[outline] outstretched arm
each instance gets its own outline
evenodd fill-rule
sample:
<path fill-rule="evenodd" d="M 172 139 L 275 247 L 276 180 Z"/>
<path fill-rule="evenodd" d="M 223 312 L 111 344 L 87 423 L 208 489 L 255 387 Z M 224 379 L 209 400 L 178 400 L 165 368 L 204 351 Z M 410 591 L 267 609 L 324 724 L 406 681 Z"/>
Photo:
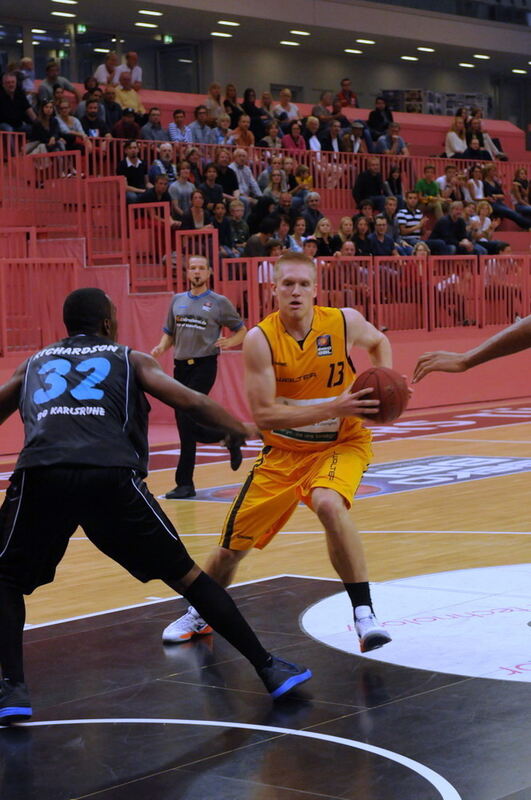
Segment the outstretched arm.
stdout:
<path fill-rule="evenodd" d="M 131 354 L 131 361 L 134 367 L 140 386 L 147 392 L 171 407 L 183 410 L 190 414 L 198 421 L 204 424 L 222 429 L 231 436 L 240 437 L 242 442 L 246 437 L 247 431 L 244 425 L 208 396 L 195 391 L 185 386 L 167 375 L 152 356 L 134 350 Z"/>
<path fill-rule="evenodd" d="M 426 353 L 420 357 L 415 368 L 413 382 L 418 382 L 432 371 L 453 372 L 462 372 L 480 364 L 494 359 L 515 353 L 527 348 L 531 347 L 531 315 L 530 315 L 488 339 L 477 347 L 463 353 L 455 353 L 440 351 Z"/>
<path fill-rule="evenodd" d="M 4 384 L 0 388 L 0 425 L 13 413 L 17 410 L 27 362 L 25 360 L 16 370 L 12 377 Z"/>

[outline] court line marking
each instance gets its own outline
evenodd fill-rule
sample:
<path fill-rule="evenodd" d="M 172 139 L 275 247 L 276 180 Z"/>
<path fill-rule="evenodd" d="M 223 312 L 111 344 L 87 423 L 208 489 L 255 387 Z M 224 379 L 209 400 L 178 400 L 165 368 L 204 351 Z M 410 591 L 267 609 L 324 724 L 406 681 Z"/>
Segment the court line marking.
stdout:
<path fill-rule="evenodd" d="M 362 750 L 398 763 L 416 773 L 434 787 L 439 793 L 443 800 L 462 800 L 461 796 L 453 786 L 446 779 L 430 768 L 423 764 L 399 753 L 360 741 L 312 731 L 246 723 L 204 720 L 137 718 L 101 718 L 97 719 L 56 720 L 22 723 L 20 727 L 35 727 L 88 724 L 126 724 L 200 726 L 239 729 L 296 736 L 303 738 L 318 740 L 346 746 L 352 749 Z"/>

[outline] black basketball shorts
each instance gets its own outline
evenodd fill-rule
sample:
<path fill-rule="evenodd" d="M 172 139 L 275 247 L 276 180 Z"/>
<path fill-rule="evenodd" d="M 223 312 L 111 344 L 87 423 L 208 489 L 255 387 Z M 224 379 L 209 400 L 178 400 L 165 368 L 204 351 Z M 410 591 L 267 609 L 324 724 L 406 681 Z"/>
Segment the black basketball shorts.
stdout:
<path fill-rule="evenodd" d="M 194 563 L 170 521 L 139 475 L 131 468 L 115 467 L 104 468 L 75 465 L 60 465 L 21 470 L 14 473 L 0 512 L 0 580 L 28 594 L 40 585 L 53 581 L 56 568 L 65 553 L 69 539 L 79 525 L 98 549 L 120 564 L 142 583 L 154 579 L 172 582 L 179 580 L 191 569 Z"/>

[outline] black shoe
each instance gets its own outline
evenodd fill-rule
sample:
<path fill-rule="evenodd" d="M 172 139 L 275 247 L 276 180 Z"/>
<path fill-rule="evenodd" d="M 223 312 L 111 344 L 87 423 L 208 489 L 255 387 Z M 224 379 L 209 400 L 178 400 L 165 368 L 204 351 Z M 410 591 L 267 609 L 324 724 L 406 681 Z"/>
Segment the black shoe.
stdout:
<path fill-rule="evenodd" d="M 284 695 L 300 684 L 308 680 L 312 677 L 312 671 L 306 668 L 289 662 L 279 657 L 271 656 L 272 661 L 270 665 L 257 670 L 259 676 L 263 682 L 271 696 L 276 699 Z"/>
<path fill-rule="evenodd" d="M 195 489 L 193 485 L 184 485 L 180 486 L 177 486 L 173 489 L 164 495 L 166 499 L 183 499 L 195 497 L 196 495 Z"/>
<path fill-rule="evenodd" d="M 32 716 L 32 710 L 28 691 L 25 683 L 12 683 L 7 678 L 0 680 L 0 725 L 9 725 L 14 722 L 27 720 Z"/>

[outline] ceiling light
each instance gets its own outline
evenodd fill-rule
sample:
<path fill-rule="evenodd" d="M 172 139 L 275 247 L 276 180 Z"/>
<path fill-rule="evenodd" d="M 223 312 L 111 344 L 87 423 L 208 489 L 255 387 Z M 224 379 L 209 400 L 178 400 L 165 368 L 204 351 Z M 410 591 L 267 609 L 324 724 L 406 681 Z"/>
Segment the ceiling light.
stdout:
<path fill-rule="evenodd" d="M 476 66 L 473 64 L 464 62 L 460 62 L 459 65 L 461 67 L 469 68 L 473 68 Z"/>
<path fill-rule="evenodd" d="M 298 46 L 301 44 L 298 42 L 289 41 L 285 40 L 280 41 L 281 46 L 282 45 L 291 46 Z"/>
<path fill-rule="evenodd" d="M 50 0 L 53 2 L 65 4 L 69 5 L 73 5 L 78 3 L 78 0 Z"/>
<path fill-rule="evenodd" d="M 344 52 L 352 54 L 362 54 L 363 52 L 362 50 L 356 49 L 346 48 L 344 51 Z"/>
<path fill-rule="evenodd" d="M 41 43 L 38 41 L 32 41 L 32 45 L 35 46 L 39 45 Z"/>
<path fill-rule="evenodd" d="M 411 61 L 417 61 L 419 60 L 418 57 L 412 56 L 402 56 L 400 57 L 402 60 Z"/>
<path fill-rule="evenodd" d="M 306 31 L 296 30 L 290 30 L 289 32 L 292 34 L 297 35 L 304 36 L 308 36 L 312 35 L 310 33 Z"/>
<path fill-rule="evenodd" d="M 76 14 L 67 12 L 58 12 L 55 11 L 51 12 L 52 17 L 53 16 L 57 16 L 69 18 L 75 18 Z"/>
<path fill-rule="evenodd" d="M 135 26 L 139 27 L 152 28 L 156 28 L 159 26 L 158 25 L 154 23 L 136 22 L 135 21 Z"/>
<path fill-rule="evenodd" d="M 183 63 L 193 63 L 193 61 L 192 59 L 180 58 L 179 57 L 178 62 Z"/>
<path fill-rule="evenodd" d="M 163 12 L 148 10 L 139 10 L 138 13 L 141 14 L 151 16 L 163 16 Z"/>
<path fill-rule="evenodd" d="M 527 70 L 517 68 L 513 68 L 515 69 L 512 69 L 512 72 L 516 74 L 527 74 Z"/>
<path fill-rule="evenodd" d="M 430 47 L 417 47 L 416 49 L 421 52 L 427 52 L 431 53 L 435 52 L 435 49 Z"/>
<path fill-rule="evenodd" d="M 17 39 L 16 42 L 18 44 L 22 44 L 23 42 L 23 40 L 21 39 Z"/>
<path fill-rule="evenodd" d="M 224 38 L 231 38 L 232 36 L 233 35 L 225 32 L 219 32 L 215 31 L 217 32 L 211 32 L 211 36 L 219 37 Z"/>
<path fill-rule="evenodd" d="M 103 48 L 94 48 L 93 51 L 99 53 L 109 53 L 110 51 L 109 49 Z"/>
<path fill-rule="evenodd" d="M 487 55 L 483 54 L 474 54 L 474 56 L 473 57 L 479 60 L 490 60 L 491 57 Z"/>
<path fill-rule="evenodd" d="M 45 34 L 46 32 L 46 30 L 32 28 L 31 31 L 32 33 L 39 34 Z"/>
<path fill-rule="evenodd" d="M 239 27 L 240 23 L 239 22 L 224 20 L 218 20 L 217 23 L 218 24 L 231 27 Z"/>
<path fill-rule="evenodd" d="M 356 39 L 356 42 L 364 44 L 374 45 L 376 43 L 374 40 L 370 40 L 361 38 L 357 38 L 359 39 Z"/>

